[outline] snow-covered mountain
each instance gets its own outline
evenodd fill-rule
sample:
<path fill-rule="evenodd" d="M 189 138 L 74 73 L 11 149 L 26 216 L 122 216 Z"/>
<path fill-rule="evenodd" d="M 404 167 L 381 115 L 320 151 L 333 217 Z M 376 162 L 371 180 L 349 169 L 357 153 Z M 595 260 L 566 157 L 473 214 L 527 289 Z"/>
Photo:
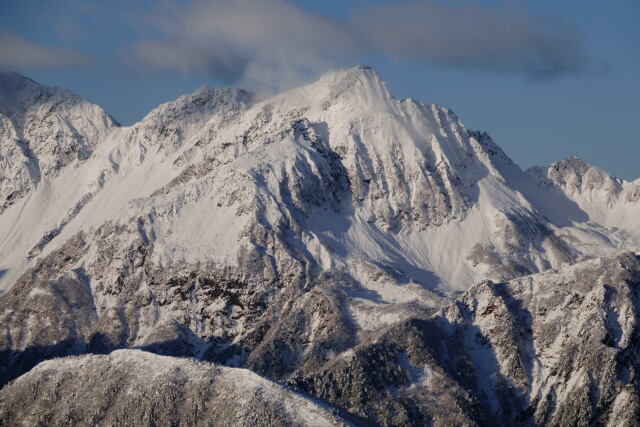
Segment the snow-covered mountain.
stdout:
<path fill-rule="evenodd" d="M 576 158 L 522 171 L 485 133 L 467 130 L 449 108 L 394 98 L 375 72 L 365 66 L 330 72 L 314 83 L 264 100 L 243 90 L 204 88 L 159 107 L 134 126 L 121 127 L 101 109 L 61 89 L 45 88 L 18 74 L 0 75 L 0 163 L 7 166 L 0 175 L 0 288 L 6 292 L 0 298 L 0 375 L 7 382 L 49 357 L 134 347 L 172 356 L 191 356 L 225 365 L 247 368 L 275 380 L 288 381 L 367 420 L 393 424 L 413 415 L 435 419 L 439 402 L 416 401 L 408 407 L 392 392 L 369 406 L 372 397 L 316 377 L 326 371 L 331 377 L 349 355 L 380 342 L 380 330 L 410 328 L 414 321 L 442 336 L 443 348 L 463 343 L 445 331 L 479 331 L 487 342 L 521 332 L 486 330 L 471 317 L 478 291 L 500 293 L 503 286 L 516 286 L 558 270 L 572 271 L 572 265 L 640 248 L 640 181 L 625 182 Z M 446 401 L 466 402 L 464 420 L 513 420 L 504 403 L 524 417 L 550 422 L 559 417 L 549 402 L 579 369 L 571 366 L 564 380 L 546 380 L 548 360 L 525 372 L 505 373 L 512 363 L 530 363 L 530 354 L 518 361 L 480 351 L 459 356 L 488 375 L 506 375 L 518 390 L 507 400 L 502 382 L 467 383 L 448 370 L 454 395 L 429 389 Z M 547 298 L 553 286 L 535 285 L 535 295 L 515 292 L 507 306 Z M 395 353 L 399 369 L 416 376 L 414 394 L 428 386 L 426 378 Z M 583 274 L 563 286 L 597 286 Z M 613 316 L 604 306 L 595 304 L 593 316 Z M 532 305 L 529 312 L 544 323 L 553 306 L 540 315 Z M 425 346 L 426 333 L 402 345 Z M 510 281 L 508 285 L 473 285 L 483 280 Z M 639 309 L 636 298 L 627 299 L 627 314 Z M 522 312 L 512 320 L 514 330 L 523 328 Z M 618 276 L 606 268 L 601 283 Z M 619 383 L 605 378 L 611 390 L 621 390 Z M 368 387 L 391 386 L 374 378 Z"/>
<path fill-rule="evenodd" d="M 581 258 L 640 245 L 635 219 L 640 211 L 640 182 L 626 183 L 576 159 L 522 172 L 486 134 L 467 130 L 448 108 L 393 98 L 377 75 L 366 67 L 331 72 L 315 83 L 260 102 L 243 90 L 206 88 L 155 109 L 143 121 L 131 127 L 119 128 L 104 111 L 62 90 L 45 88 L 15 74 L 5 75 L 2 86 L 4 162 L 8 162 L 5 207 L 0 222 L 3 268 L 2 288 L 8 289 L 42 251 L 46 254 L 79 232 L 94 229 L 109 221 L 123 223 L 143 217 L 153 222 L 155 262 L 213 262 L 230 267 L 237 262 L 241 248 L 250 251 L 260 247 L 249 229 L 258 227 L 291 248 L 306 266 L 319 270 L 345 270 L 364 283 L 363 266 L 386 270 L 429 289 L 462 291 L 486 276 L 498 279 L 542 270 Z"/>

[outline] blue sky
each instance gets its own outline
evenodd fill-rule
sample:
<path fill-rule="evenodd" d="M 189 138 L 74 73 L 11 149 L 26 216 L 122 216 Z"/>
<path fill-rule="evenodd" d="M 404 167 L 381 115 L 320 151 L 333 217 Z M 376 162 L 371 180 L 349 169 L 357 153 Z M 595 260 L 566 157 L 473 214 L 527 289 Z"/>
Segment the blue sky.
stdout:
<path fill-rule="evenodd" d="M 548 163 L 574 154 L 625 179 L 640 178 L 640 4 L 637 0 L 489 1 L 363 1 L 209 0 L 136 1 L 24 0 L 0 2 L 0 67 L 16 70 L 42 83 L 64 87 L 107 109 L 115 118 L 127 125 L 140 119 L 155 106 L 202 86 L 244 86 L 256 90 L 275 91 L 309 81 L 328 68 L 364 63 L 375 68 L 396 96 L 445 105 L 453 109 L 469 128 L 488 131 L 502 148 L 522 167 Z"/>

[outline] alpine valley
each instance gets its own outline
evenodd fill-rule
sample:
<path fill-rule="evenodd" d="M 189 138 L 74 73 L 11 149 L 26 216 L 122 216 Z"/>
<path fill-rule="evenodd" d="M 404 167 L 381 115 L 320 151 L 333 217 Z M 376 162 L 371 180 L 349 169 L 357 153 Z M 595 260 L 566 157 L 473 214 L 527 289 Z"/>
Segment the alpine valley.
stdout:
<path fill-rule="evenodd" d="M 376 73 L 366 66 L 329 72 L 312 84 L 267 98 L 242 90 L 205 87 L 156 108 L 137 124 L 124 127 L 100 108 L 63 89 L 45 87 L 17 73 L 0 73 L 0 386 L 0 425 L 551 425 L 631 426 L 640 423 L 640 180 L 626 182 L 575 157 L 522 171 L 486 133 L 468 130 L 449 108 L 393 97 Z"/>

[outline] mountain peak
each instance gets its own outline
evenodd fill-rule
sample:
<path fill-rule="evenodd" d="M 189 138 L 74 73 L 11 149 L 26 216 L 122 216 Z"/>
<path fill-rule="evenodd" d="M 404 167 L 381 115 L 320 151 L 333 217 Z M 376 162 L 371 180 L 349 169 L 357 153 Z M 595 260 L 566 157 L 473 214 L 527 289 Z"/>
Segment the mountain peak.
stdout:
<path fill-rule="evenodd" d="M 206 114 L 208 110 L 216 108 L 225 105 L 240 103 L 249 103 L 254 99 L 255 95 L 251 92 L 235 88 L 218 88 L 207 86 L 202 86 L 192 93 L 181 96 L 174 100 L 162 104 L 151 111 L 142 121 L 143 122 L 165 116 L 170 116 L 174 118 L 184 117 L 200 112 Z"/>
<path fill-rule="evenodd" d="M 40 84 L 29 78 L 17 72 L 0 72 L 0 104 L 1 112 L 8 114 L 20 114 L 33 107 L 47 102 L 62 103 L 62 102 L 73 103 L 87 102 L 78 96 L 63 88 L 45 86 Z"/>
<path fill-rule="evenodd" d="M 315 82 L 301 89 L 310 89 L 313 94 L 320 97 L 326 102 L 330 102 L 334 99 L 341 98 L 349 99 L 354 106 L 358 105 L 370 109 L 382 106 L 384 104 L 392 103 L 395 99 L 388 89 L 386 84 L 374 70 L 367 66 L 357 66 L 349 68 L 339 68 L 328 72 L 323 75 Z"/>
<path fill-rule="evenodd" d="M 549 177 L 556 180 L 571 181 L 576 185 L 580 182 L 586 181 L 593 187 L 594 185 L 601 186 L 605 185 L 612 186 L 623 181 L 615 177 L 607 171 L 597 166 L 591 164 L 582 159 L 577 156 L 570 156 L 569 158 L 554 162 L 547 168 Z"/>
<path fill-rule="evenodd" d="M 4 71 L 0 70 L 0 85 L 3 89 L 18 88 L 27 84 L 31 84 L 38 85 L 35 81 L 17 72 L 13 71 Z"/>
<path fill-rule="evenodd" d="M 41 85 L 29 78 L 15 72 L 1 72 L 0 77 L 0 158 L 3 162 L 0 174 L 0 213 L 37 186 L 46 177 L 54 177 L 66 166 L 77 161 L 84 161 L 89 157 L 98 143 L 119 124 L 102 108 L 87 101 L 65 89 Z"/>
<path fill-rule="evenodd" d="M 176 99 L 162 104 L 150 112 L 138 123 L 134 124 L 133 128 L 142 130 L 145 139 L 151 141 L 160 141 L 160 145 L 177 147 L 193 132 L 200 130 L 208 120 L 217 115 L 246 108 L 255 102 L 256 96 L 251 92 L 235 88 L 217 88 L 204 86 L 199 88 L 191 94 L 183 95 Z"/>
<path fill-rule="evenodd" d="M 35 83 L 33 80 L 17 72 L 13 71 L 4 71 L 0 70 L 0 87 L 14 87 L 27 82 Z"/>
<path fill-rule="evenodd" d="M 327 80 L 340 80 L 346 77 L 360 76 L 366 79 L 373 80 L 380 80 L 379 75 L 370 66 L 360 65 L 350 67 L 343 67 L 330 70 L 323 74 L 319 79 L 320 81 Z"/>

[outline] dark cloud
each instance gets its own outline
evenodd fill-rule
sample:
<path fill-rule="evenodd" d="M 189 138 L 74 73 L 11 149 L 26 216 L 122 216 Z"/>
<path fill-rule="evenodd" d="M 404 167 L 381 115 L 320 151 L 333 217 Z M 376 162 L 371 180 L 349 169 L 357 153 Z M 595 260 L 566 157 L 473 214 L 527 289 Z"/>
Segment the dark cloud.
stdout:
<path fill-rule="evenodd" d="M 224 47 L 214 47 L 210 45 L 199 46 L 194 43 L 187 43 L 180 41 L 166 40 L 162 41 L 139 41 L 120 55 L 120 59 L 126 64 L 144 70 L 172 70 L 186 74 L 193 72 L 210 75 L 231 81 L 244 73 L 247 67 L 247 59 L 233 51 Z"/>
<path fill-rule="evenodd" d="M 357 11 L 352 18 L 356 28 L 369 40 L 372 49 L 379 49 L 398 57 L 423 60 L 435 64 L 491 70 L 517 74 L 533 79 L 547 79 L 562 75 L 580 72 L 589 65 L 579 36 L 568 23 L 551 16 L 536 16 L 521 7 L 509 6 L 490 6 L 464 1 L 423 1 L 383 6 Z"/>
<path fill-rule="evenodd" d="M 8 69 L 21 68 L 65 68 L 86 67 L 92 63 L 88 56 L 76 51 L 43 45 L 23 38 L 6 31 L 0 31 L 0 68 Z"/>

